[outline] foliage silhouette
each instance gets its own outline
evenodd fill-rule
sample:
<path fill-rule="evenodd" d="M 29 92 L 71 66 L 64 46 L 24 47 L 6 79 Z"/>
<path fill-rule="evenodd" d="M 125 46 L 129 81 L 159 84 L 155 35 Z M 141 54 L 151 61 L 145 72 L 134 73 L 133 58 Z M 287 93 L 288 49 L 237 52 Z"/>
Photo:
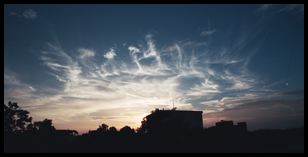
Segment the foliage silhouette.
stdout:
<path fill-rule="evenodd" d="M 44 119 L 43 121 L 34 122 L 33 125 L 33 129 L 38 131 L 44 133 L 54 132 L 56 130 L 54 126 L 52 126 L 52 120 L 48 119 Z"/>
<path fill-rule="evenodd" d="M 127 136 L 131 136 L 135 134 L 135 133 L 134 129 L 133 129 L 128 126 L 123 126 L 125 127 L 121 128 L 119 132 L 120 132 L 120 134 Z"/>
<path fill-rule="evenodd" d="M 4 104 L 4 133 L 6 134 L 21 133 L 27 130 L 27 128 L 31 123 L 32 119 L 33 118 L 29 116 L 29 112 L 20 108 L 16 102 L 11 103 L 9 100 L 8 105 Z"/>
<path fill-rule="evenodd" d="M 108 130 L 109 133 L 112 134 L 116 134 L 118 132 L 116 128 L 114 127 L 110 127 Z"/>

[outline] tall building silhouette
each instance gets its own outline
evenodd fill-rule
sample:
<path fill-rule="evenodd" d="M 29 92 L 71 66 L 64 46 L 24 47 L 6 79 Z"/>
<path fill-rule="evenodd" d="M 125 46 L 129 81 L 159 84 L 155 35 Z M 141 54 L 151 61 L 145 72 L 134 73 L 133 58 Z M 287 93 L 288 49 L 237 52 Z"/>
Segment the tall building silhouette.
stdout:
<path fill-rule="evenodd" d="M 203 128 L 202 111 L 194 111 L 172 110 L 159 110 L 157 109 L 154 111 L 149 115 L 145 117 L 147 122 L 147 129 L 148 127 L 147 133 L 150 134 L 172 134 L 191 133 L 202 132 Z"/>

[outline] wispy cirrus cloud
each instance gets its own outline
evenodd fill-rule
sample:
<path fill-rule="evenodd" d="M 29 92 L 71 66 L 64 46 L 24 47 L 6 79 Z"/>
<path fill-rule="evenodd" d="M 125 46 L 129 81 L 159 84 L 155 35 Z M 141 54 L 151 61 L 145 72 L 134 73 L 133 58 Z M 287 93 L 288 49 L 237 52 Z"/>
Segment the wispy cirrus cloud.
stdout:
<path fill-rule="evenodd" d="M 274 5 L 272 4 L 264 4 L 260 6 L 259 9 L 261 11 L 265 11 L 269 9 Z"/>
<path fill-rule="evenodd" d="M 56 126 L 63 127 L 69 123 L 72 129 L 82 130 L 95 128 L 102 122 L 120 127 L 128 124 L 134 127 L 138 127 L 143 117 L 156 107 L 172 108 L 172 101 L 174 101 L 178 109 L 202 110 L 206 113 L 221 111 L 228 108 L 232 108 L 260 97 L 267 91 L 260 88 L 260 83 L 247 67 L 252 56 L 253 51 L 246 56 L 232 56 L 233 51 L 241 51 L 247 42 L 236 42 L 240 45 L 235 48 L 230 48 L 226 47 L 221 51 L 208 50 L 206 41 L 178 41 L 161 48 L 156 45 L 152 34 L 145 37 L 146 45 L 135 44 L 124 46 L 127 52 L 116 52 L 115 48 L 111 48 L 100 57 L 93 57 L 102 52 L 96 52 L 90 49 L 81 47 L 77 48 L 75 52 L 70 53 L 63 49 L 59 42 L 50 42 L 46 43 L 46 47 L 41 52 L 40 59 L 47 69 L 49 74 L 61 85 L 62 89 L 57 89 L 51 94 L 41 94 L 40 101 L 34 101 L 38 98 L 32 98 L 28 101 L 18 100 L 20 103 L 24 103 L 37 117 L 47 117 L 53 119 Z M 128 58 L 121 60 L 121 57 L 115 57 L 120 53 L 127 53 Z M 194 51 L 197 48 L 202 48 L 203 53 L 198 53 Z M 39 104 L 28 107 L 32 103 Z M 6 94 L 12 96 L 15 94 Z M 83 119 L 78 122 L 77 119 Z M 37 90 L 34 92 L 41 92 Z"/>
<path fill-rule="evenodd" d="M 11 98 L 13 98 L 9 96 L 12 96 L 17 95 L 21 98 L 24 99 L 28 99 L 32 98 L 32 92 L 33 94 L 36 90 L 34 87 L 28 84 L 24 83 L 17 78 L 16 74 L 11 71 L 7 69 L 5 69 L 4 74 L 4 84 L 6 87 L 5 94 L 4 94 L 7 99 Z"/>
<path fill-rule="evenodd" d="M 215 29 L 211 29 L 213 30 L 209 30 L 203 31 L 201 32 L 201 36 L 202 36 L 206 37 L 211 35 L 217 32 L 217 30 Z"/>
<path fill-rule="evenodd" d="M 112 60 L 116 55 L 115 50 L 111 48 L 108 52 L 107 51 L 105 55 L 104 53 L 104 58 L 109 59 L 107 60 Z"/>
<path fill-rule="evenodd" d="M 268 11 L 272 11 L 276 13 L 287 12 L 299 12 L 303 14 L 304 14 L 304 4 L 264 4 L 260 6 L 258 10 L 262 12 Z"/>
<path fill-rule="evenodd" d="M 83 48 L 79 48 L 78 51 L 80 54 L 80 56 L 79 57 L 83 59 L 83 58 L 94 57 L 95 56 L 95 52 L 92 50 L 87 49 Z"/>
<path fill-rule="evenodd" d="M 32 9 L 28 9 L 26 10 L 22 13 L 23 17 L 24 17 L 28 19 L 34 19 L 38 17 L 37 14 L 37 12 Z"/>
<path fill-rule="evenodd" d="M 14 16 L 21 17 L 23 18 L 32 20 L 38 18 L 38 15 L 36 11 L 32 9 L 28 9 L 24 10 L 24 11 L 20 13 L 16 12 L 11 12 L 11 15 Z"/>
<path fill-rule="evenodd" d="M 201 83 L 201 85 L 197 85 L 197 86 L 191 88 L 190 90 L 191 91 L 186 94 L 189 96 L 202 96 L 207 95 L 213 93 L 218 93 L 222 92 L 218 89 L 219 87 L 219 85 L 213 82 L 208 79 L 205 79 L 204 82 Z"/>

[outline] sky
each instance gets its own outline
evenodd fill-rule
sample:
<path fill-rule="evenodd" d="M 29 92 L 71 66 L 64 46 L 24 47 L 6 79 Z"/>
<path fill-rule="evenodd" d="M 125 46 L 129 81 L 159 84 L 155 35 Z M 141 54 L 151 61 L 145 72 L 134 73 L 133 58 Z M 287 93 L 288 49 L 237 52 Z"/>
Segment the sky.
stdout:
<path fill-rule="evenodd" d="M 96 129 L 102 123 L 120 128 L 126 125 L 136 128 L 140 126 L 142 118 L 156 108 L 171 109 L 173 104 L 179 110 L 190 110 L 203 111 L 203 126 L 209 127 L 222 120 L 246 121 L 250 129 L 304 127 L 304 5 L 296 4 L 259 4 L 249 5 L 233 4 L 226 5 L 160 4 L 124 4 L 120 5 L 104 4 L 75 4 L 15 5 L 11 4 L 4 7 L 4 104 L 10 101 L 17 102 L 24 109 L 28 110 L 35 121 L 51 118 L 56 129 L 74 129 L 80 132 Z"/>

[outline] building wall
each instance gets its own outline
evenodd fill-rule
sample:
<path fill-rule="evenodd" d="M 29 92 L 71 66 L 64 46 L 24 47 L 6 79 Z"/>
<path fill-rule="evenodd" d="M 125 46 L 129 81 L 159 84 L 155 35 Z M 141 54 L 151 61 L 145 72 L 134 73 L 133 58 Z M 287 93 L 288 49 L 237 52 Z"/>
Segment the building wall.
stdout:
<path fill-rule="evenodd" d="M 148 126 L 148 132 L 151 133 L 159 133 L 163 134 L 174 133 L 180 133 L 197 132 L 201 132 L 203 128 L 202 113 L 202 111 L 179 111 L 169 110 L 163 111 L 165 110 L 161 111 L 158 111 L 151 114 L 147 116 Z"/>

